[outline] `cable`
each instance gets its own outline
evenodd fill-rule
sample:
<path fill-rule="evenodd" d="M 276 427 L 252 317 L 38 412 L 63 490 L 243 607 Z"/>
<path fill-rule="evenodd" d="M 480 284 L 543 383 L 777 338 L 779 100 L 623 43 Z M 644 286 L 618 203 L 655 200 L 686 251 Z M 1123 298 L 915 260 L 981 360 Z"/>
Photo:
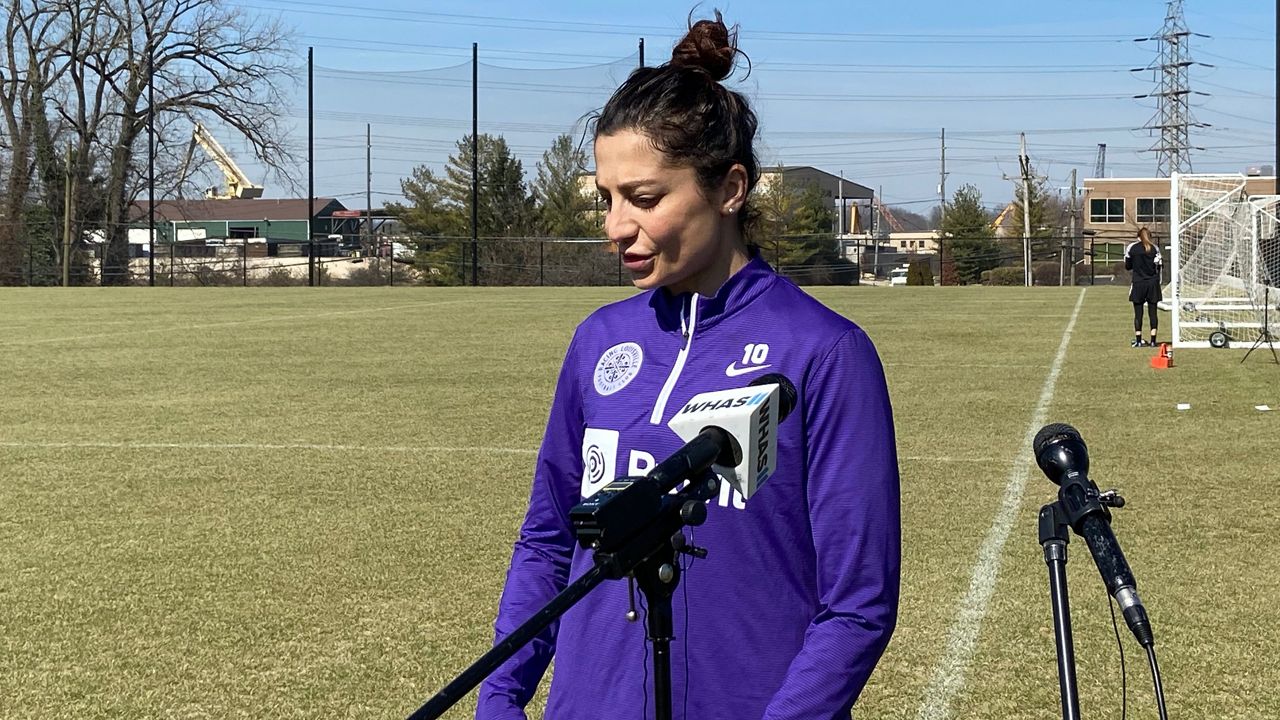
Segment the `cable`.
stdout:
<path fill-rule="evenodd" d="M 684 602 L 684 667 L 685 671 L 683 701 L 683 718 L 688 718 L 688 702 L 690 682 L 690 671 L 689 638 L 690 633 L 689 620 L 688 574 L 695 560 L 695 556 L 687 555 L 682 558 L 684 580 L 683 584 Z M 692 548 L 695 544 L 694 529 L 690 525 L 689 530 L 688 546 Z"/>
<path fill-rule="evenodd" d="M 648 682 L 649 654 L 649 640 L 647 631 L 648 625 L 648 609 L 646 601 L 647 599 L 642 592 L 636 599 L 641 608 L 643 617 L 644 626 L 646 630 L 642 635 L 643 654 L 642 665 L 642 693 L 643 699 L 641 719 L 644 720 L 648 717 L 647 706 L 647 702 L 649 697 Z"/>
<path fill-rule="evenodd" d="M 1108 595 L 1108 606 L 1111 613 L 1111 618 L 1119 652 L 1122 686 L 1122 720 L 1126 720 L 1127 714 L 1127 674 L 1124 649 L 1119 629 L 1112 596 Z"/>
<path fill-rule="evenodd" d="M 1160 720 L 1167 720 L 1167 711 L 1162 684 L 1161 676 L 1155 654 L 1154 644 L 1146 646 L 1149 663 L 1152 676 Z"/>

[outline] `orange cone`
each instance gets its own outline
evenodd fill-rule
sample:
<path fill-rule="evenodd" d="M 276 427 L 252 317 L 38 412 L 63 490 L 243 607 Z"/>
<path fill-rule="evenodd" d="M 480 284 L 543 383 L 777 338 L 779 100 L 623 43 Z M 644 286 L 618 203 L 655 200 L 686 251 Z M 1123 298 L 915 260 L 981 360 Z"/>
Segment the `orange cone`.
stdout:
<path fill-rule="evenodd" d="M 1173 367 L 1173 353 L 1172 349 L 1168 343 L 1160 343 L 1158 354 L 1151 359 L 1151 367 L 1158 369 L 1167 369 Z"/>

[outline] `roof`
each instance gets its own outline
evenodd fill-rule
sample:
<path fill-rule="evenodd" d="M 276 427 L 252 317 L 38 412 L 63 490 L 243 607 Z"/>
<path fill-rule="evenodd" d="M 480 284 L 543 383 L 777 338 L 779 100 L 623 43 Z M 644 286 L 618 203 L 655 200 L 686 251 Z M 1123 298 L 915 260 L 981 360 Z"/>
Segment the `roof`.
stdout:
<path fill-rule="evenodd" d="M 832 197 L 841 196 L 845 199 L 872 199 L 876 193 L 871 188 L 853 181 L 814 167 L 805 165 L 789 165 L 785 166 L 772 166 L 760 167 L 761 176 L 778 175 L 788 178 L 788 182 L 794 181 L 788 176 L 799 176 L 801 182 L 815 182 Z"/>
<path fill-rule="evenodd" d="M 165 200 L 156 202 L 156 216 L 159 221 L 302 221 L 308 219 L 307 199 L 203 199 L 199 200 Z M 327 217 L 335 210 L 345 209 L 341 202 L 332 198 L 316 198 L 311 201 L 314 216 Z M 131 218 L 132 222 L 145 221 L 149 214 L 149 204 L 146 200 L 133 203 Z"/>

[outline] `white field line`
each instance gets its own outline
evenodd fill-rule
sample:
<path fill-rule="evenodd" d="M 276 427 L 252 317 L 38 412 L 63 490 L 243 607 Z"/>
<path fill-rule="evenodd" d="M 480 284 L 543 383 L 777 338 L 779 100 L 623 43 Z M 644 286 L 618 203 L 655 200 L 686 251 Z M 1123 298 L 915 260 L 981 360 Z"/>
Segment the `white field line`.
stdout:
<path fill-rule="evenodd" d="M 883 366 L 887 368 L 902 367 L 931 368 L 989 369 L 1045 369 L 1045 364 L 991 364 L 983 363 L 917 362 L 884 362 Z"/>
<path fill-rule="evenodd" d="M 0 441 L 0 448 L 27 449 L 109 449 L 132 450 L 199 450 L 203 451 L 236 450 L 271 451 L 304 450 L 336 452 L 446 453 L 457 452 L 526 455 L 537 455 L 537 449 L 484 446 L 383 446 L 306 443 L 212 443 L 97 441 L 68 442 Z M 899 457 L 899 461 L 949 463 L 994 463 L 998 458 L 986 457 L 973 457 L 906 455 Z"/>
<path fill-rule="evenodd" d="M 953 463 L 992 463 L 1000 461 L 996 458 L 988 457 L 967 457 L 945 456 L 926 456 L 917 455 L 913 456 L 899 456 L 899 461 L 922 462 Z"/>
<path fill-rule="evenodd" d="M 133 450 L 260 451 L 294 451 L 298 450 L 340 452 L 433 453 L 484 453 L 495 454 L 536 455 L 537 451 L 533 449 L 481 446 L 464 447 L 442 446 L 379 446 L 303 443 L 215 443 L 111 442 L 42 442 L 0 441 L 0 448 L 29 449 L 108 449 Z"/>
<path fill-rule="evenodd" d="M 444 300 L 405 304 L 373 308 L 364 308 L 303 314 L 270 316 L 214 323 L 171 325 L 159 327 L 131 329 L 111 332 L 24 340 L 0 340 L 0 346 L 26 346 L 62 342 L 72 342 L 84 340 L 176 331 L 192 331 L 277 322 L 297 322 L 339 316 L 373 314 L 401 310 L 464 303 L 468 300 Z"/>
<path fill-rule="evenodd" d="M 1033 461 L 1031 448 L 1035 435 L 1045 423 L 1073 330 L 1084 299 L 1085 289 L 1082 289 L 1061 339 L 1060 344 L 1036 405 L 1019 452 L 1010 470 L 1001 506 L 978 552 L 968 590 L 961 601 L 958 613 L 949 631 L 944 656 L 936 667 L 917 714 L 918 720 L 945 720 L 951 716 L 951 702 L 966 683 L 966 673 L 973 657 L 977 639 L 996 585 L 1003 550 L 1020 506 L 1025 485 Z"/>

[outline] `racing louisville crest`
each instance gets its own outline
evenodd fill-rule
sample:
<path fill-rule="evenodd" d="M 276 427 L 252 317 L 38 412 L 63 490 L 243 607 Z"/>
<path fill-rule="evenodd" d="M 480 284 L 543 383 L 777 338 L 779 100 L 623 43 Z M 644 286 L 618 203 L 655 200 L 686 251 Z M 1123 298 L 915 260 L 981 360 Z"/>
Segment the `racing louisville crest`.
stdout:
<path fill-rule="evenodd" d="M 635 342 L 626 342 L 613 346 L 604 352 L 597 363 L 594 374 L 594 387 L 601 396 L 611 395 L 625 388 L 639 373 L 643 359 L 642 348 Z"/>

